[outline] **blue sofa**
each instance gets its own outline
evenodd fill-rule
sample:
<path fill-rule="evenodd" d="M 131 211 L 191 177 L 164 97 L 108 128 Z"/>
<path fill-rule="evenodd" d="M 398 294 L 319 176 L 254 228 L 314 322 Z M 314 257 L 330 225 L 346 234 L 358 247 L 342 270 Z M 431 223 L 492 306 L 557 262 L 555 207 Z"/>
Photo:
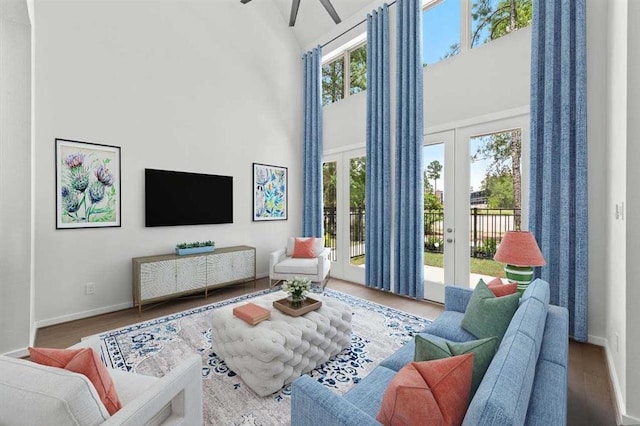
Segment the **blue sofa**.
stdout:
<path fill-rule="evenodd" d="M 537 278 L 526 290 L 501 343 L 467 411 L 462 425 L 565 425 L 567 420 L 568 312 L 566 308 L 549 305 L 549 284 Z M 378 425 L 376 418 L 388 383 L 402 367 L 413 360 L 414 344 L 413 339 L 384 361 L 356 386 L 341 397 L 306 374 L 293 382 L 291 422 L 293 426 L 330 425 Z M 467 341 L 476 340 L 474 336 L 462 329 L 460 325 L 472 293 L 469 289 L 448 286 L 445 290 L 445 311 L 420 334 L 433 340 Z"/>

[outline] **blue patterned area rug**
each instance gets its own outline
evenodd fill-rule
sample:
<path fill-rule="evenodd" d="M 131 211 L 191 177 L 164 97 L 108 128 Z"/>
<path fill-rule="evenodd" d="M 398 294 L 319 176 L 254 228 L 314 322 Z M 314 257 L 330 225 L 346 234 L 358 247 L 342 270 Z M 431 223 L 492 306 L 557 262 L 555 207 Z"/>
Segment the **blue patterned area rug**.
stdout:
<path fill-rule="evenodd" d="M 172 369 L 187 355 L 198 352 L 202 357 L 204 421 L 208 425 L 290 425 L 290 384 L 268 397 L 258 397 L 211 349 L 211 329 L 208 319 L 210 311 L 219 307 L 243 302 L 270 292 L 264 290 L 259 292 L 238 297 L 100 334 L 102 357 L 113 368 L 159 377 Z M 308 374 L 338 394 L 343 394 L 373 370 L 382 360 L 390 355 L 432 321 L 330 289 L 325 289 L 324 296 L 334 298 L 350 305 L 353 311 L 351 346 L 326 363 Z"/>

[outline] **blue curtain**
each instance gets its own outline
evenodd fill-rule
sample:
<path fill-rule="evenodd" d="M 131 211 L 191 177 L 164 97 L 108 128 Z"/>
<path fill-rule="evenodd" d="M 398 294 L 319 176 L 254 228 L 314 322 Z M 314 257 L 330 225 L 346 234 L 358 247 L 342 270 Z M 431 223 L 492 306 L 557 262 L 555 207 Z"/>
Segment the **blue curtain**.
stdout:
<path fill-rule="evenodd" d="M 395 224 L 395 235 L 394 288 L 397 293 L 419 298 L 424 298 L 423 269 L 423 236 L 424 232 L 423 221 L 423 180 L 422 157 L 423 133 L 423 84 L 422 47 L 422 17 L 421 0 L 397 0 L 397 7 L 396 123 Z"/>
<path fill-rule="evenodd" d="M 317 47 L 303 55 L 304 65 L 304 134 L 303 167 L 303 236 L 314 237 L 322 237 L 323 219 L 322 162 L 322 112 L 321 89 L 321 60 L 322 54 L 321 47 Z"/>
<path fill-rule="evenodd" d="M 548 265 L 536 271 L 537 275 L 550 283 L 552 303 L 567 307 L 570 315 L 570 334 L 578 341 L 587 341 L 588 269 L 587 140 L 586 91 L 586 0 L 535 0 L 533 5 L 532 42 L 531 103 L 530 211 L 529 228 L 536 237 Z"/>
<path fill-rule="evenodd" d="M 365 285 L 389 291 L 391 287 L 391 261 L 390 257 L 391 235 L 391 195 L 389 189 L 391 180 L 390 141 L 390 100 L 388 6 L 384 5 L 367 16 L 367 86 L 366 177 L 365 216 L 366 229 L 365 248 L 366 255 L 365 274 Z"/>

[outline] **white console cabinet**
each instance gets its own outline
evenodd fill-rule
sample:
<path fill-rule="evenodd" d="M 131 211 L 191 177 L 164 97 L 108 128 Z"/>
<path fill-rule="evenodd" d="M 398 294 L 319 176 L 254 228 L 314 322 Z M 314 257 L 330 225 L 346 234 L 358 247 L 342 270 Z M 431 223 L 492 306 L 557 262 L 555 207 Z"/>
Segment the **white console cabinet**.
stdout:
<path fill-rule="evenodd" d="M 256 270 L 256 248 L 247 246 L 234 246 L 236 247 L 217 248 L 214 252 L 181 256 L 173 254 L 133 258 L 133 303 L 141 312 L 142 305 L 169 299 L 191 293 L 204 292 L 206 297 L 209 289 L 246 281 L 253 280 L 255 288 Z"/>

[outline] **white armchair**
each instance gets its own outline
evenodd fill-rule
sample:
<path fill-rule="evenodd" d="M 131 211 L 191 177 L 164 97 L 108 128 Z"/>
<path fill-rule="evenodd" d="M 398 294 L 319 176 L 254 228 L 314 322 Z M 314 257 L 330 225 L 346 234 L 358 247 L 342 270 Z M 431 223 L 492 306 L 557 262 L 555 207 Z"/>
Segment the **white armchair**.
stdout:
<path fill-rule="evenodd" d="M 270 258 L 269 272 L 270 288 L 274 281 L 286 280 L 295 277 L 303 277 L 308 279 L 313 282 L 318 282 L 322 283 L 322 289 L 326 284 L 326 280 L 329 278 L 330 266 L 329 254 L 331 249 L 324 246 L 324 238 L 316 238 L 314 246 L 315 258 L 292 258 L 295 239 L 294 237 L 290 237 L 285 247 L 271 253 Z"/>

